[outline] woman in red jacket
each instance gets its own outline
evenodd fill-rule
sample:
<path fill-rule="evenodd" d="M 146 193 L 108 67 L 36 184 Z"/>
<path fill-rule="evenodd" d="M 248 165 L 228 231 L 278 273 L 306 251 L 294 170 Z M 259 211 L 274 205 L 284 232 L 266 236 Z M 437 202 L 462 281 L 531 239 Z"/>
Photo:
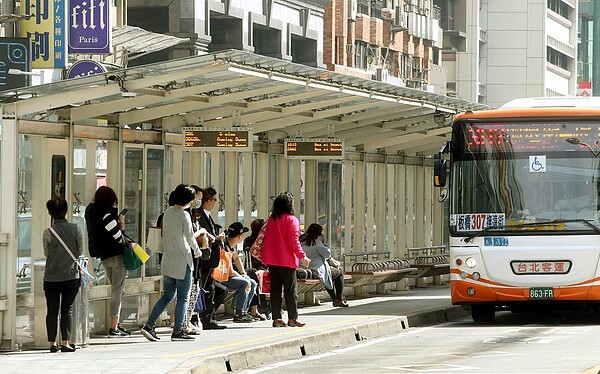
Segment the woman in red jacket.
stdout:
<path fill-rule="evenodd" d="M 274 199 L 271 215 L 268 220 L 261 251 L 261 260 L 269 269 L 271 280 L 271 286 L 270 295 L 273 319 L 273 327 L 285 327 L 286 323 L 281 319 L 282 289 L 283 288 L 288 314 L 287 326 L 294 327 L 301 327 L 306 325 L 298 321 L 296 282 L 296 269 L 300 260 L 303 266 L 308 267 L 310 261 L 306 256 L 299 241 L 300 232 L 299 219 L 294 216 L 293 205 L 293 194 L 284 191 Z"/>

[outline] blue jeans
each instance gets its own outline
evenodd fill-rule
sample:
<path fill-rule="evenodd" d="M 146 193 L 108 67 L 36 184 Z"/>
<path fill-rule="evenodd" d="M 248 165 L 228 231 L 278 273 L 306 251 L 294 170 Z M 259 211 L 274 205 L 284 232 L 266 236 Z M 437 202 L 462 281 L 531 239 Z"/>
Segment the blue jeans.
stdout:
<path fill-rule="evenodd" d="M 236 292 L 235 297 L 233 301 L 233 305 L 235 309 L 235 315 L 239 316 L 247 312 L 249 304 L 252 299 L 254 295 L 257 284 L 253 279 L 246 278 L 241 276 L 233 276 L 228 279 L 228 281 L 221 283 L 225 286 L 230 290 L 235 290 Z M 248 286 L 250 286 L 249 292 L 245 292 Z"/>
<path fill-rule="evenodd" d="M 162 313 L 176 296 L 177 300 L 175 310 L 175 317 L 174 332 L 182 331 L 192 282 L 192 276 L 189 266 L 186 266 L 186 273 L 184 279 L 177 279 L 167 276 L 163 276 L 164 289 L 162 297 L 155 304 L 150 314 L 147 324 L 150 327 L 154 327 L 156 321 Z"/>

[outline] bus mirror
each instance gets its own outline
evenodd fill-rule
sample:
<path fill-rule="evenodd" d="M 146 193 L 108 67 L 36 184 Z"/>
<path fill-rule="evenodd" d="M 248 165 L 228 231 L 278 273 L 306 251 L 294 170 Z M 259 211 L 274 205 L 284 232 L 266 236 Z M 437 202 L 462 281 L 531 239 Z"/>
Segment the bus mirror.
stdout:
<path fill-rule="evenodd" d="M 441 158 L 434 160 L 434 186 L 437 187 L 445 187 L 446 185 L 447 169 L 446 167 L 447 161 Z"/>

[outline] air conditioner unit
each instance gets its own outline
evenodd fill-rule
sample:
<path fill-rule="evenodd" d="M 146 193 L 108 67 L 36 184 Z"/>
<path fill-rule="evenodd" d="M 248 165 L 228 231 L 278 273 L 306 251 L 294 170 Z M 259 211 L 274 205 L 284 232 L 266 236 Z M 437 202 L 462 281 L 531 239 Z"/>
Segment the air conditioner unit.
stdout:
<path fill-rule="evenodd" d="M 358 0 L 348 0 L 349 8 L 349 10 L 348 15 L 350 20 L 355 21 L 357 16 L 358 8 L 358 3 L 357 5 Z"/>
<path fill-rule="evenodd" d="M 373 74 L 373 79 L 377 81 L 386 82 L 388 77 L 388 70 L 383 68 L 377 68 L 374 75 Z"/>
<path fill-rule="evenodd" d="M 355 47 L 357 47 L 353 44 L 346 44 L 346 53 L 349 54 L 354 54 L 355 52 Z"/>
<path fill-rule="evenodd" d="M 407 18 L 407 14 L 403 9 L 402 7 L 398 6 L 395 9 L 395 15 L 394 20 L 392 26 L 392 31 L 404 31 L 408 29 Z"/>

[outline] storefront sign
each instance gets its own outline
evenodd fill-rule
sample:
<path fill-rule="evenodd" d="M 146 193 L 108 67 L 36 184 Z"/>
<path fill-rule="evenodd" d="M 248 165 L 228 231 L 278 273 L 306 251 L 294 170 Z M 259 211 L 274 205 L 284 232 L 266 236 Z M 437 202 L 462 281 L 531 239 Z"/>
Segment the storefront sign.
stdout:
<path fill-rule="evenodd" d="M 79 60 L 72 65 L 69 69 L 67 73 L 67 79 L 82 77 L 103 73 L 107 72 L 106 67 L 102 63 L 92 60 Z"/>
<path fill-rule="evenodd" d="M 20 36 L 30 39 L 31 47 L 31 59 L 33 68 L 65 68 L 67 60 L 67 47 L 65 38 L 66 30 L 66 0 L 26 0 L 21 2 L 22 13 L 31 17 L 27 20 L 23 20 L 20 24 Z"/>
<path fill-rule="evenodd" d="M 29 75 L 19 74 L 8 74 L 9 69 L 14 69 L 23 72 L 29 72 L 31 69 L 31 64 L 29 46 L 29 39 L 25 38 L 0 38 L 0 56 L 7 56 L 0 58 L 0 91 L 24 87 L 28 86 L 29 79 Z"/>
<path fill-rule="evenodd" d="M 111 53 L 110 40 L 110 32 L 109 11 L 110 7 L 106 0 L 70 0 L 69 5 L 69 53 L 76 54 L 102 54 Z"/>

